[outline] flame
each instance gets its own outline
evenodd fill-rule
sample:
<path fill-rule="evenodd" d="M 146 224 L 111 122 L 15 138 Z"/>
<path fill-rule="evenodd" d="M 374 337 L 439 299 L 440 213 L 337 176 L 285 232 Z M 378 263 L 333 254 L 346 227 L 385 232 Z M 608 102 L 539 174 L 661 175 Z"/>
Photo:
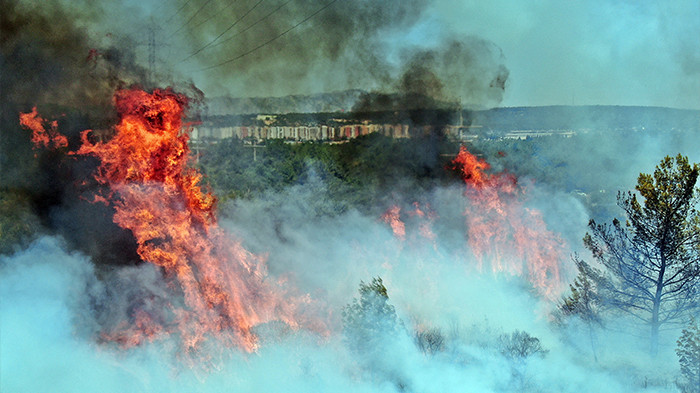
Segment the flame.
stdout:
<path fill-rule="evenodd" d="M 58 122 L 55 120 L 50 123 L 38 115 L 37 107 L 33 107 L 32 112 L 28 113 L 20 113 L 19 117 L 21 126 L 32 131 L 33 132 L 31 140 L 35 149 L 41 148 L 50 149 L 62 148 L 68 146 L 68 141 L 66 137 L 58 132 Z M 45 126 L 47 122 L 51 127 L 47 130 Z"/>
<path fill-rule="evenodd" d="M 432 229 L 432 224 L 436 216 L 436 215 L 432 210 L 429 204 L 426 204 L 425 208 L 421 210 L 421 205 L 417 202 L 413 202 L 414 209 L 410 215 L 421 218 L 419 225 L 419 232 L 422 237 L 428 240 L 432 243 L 434 249 L 438 246 L 435 242 L 437 237 Z"/>
<path fill-rule="evenodd" d="M 401 208 L 397 205 L 392 205 L 381 217 L 382 221 L 389 224 L 395 237 L 402 241 L 405 240 L 406 231 L 405 230 L 405 225 L 400 217 Z"/>
<path fill-rule="evenodd" d="M 432 229 L 433 222 L 436 216 L 428 203 L 422 208 L 420 202 L 413 202 L 413 210 L 408 211 L 407 216 L 414 219 L 409 224 L 418 226 L 418 233 L 412 232 L 409 237 L 409 243 L 414 244 L 428 240 L 436 250 L 437 246 L 436 241 L 437 237 Z M 407 236 L 406 223 L 402 220 L 401 215 L 402 208 L 397 205 L 392 205 L 381 217 L 382 222 L 389 224 L 395 237 L 402 242 L 407 241 Z"/>
<path fill-rule="evenodd" d="M 299 326 L 297 319 L 298 307 L 303 300 L 283 297 L 276 285 L 266 281 L 265 260 L 250 253 L 238 242 L 225 235 L 216 222 L 215 212 L 216 198 L 200 188 L 201 175 L 189 166 L 188 134 L 182 128 L 183 111 L 187 104 L 187 98 L 168 90 L 155 90 L 152 94 L 136 89 L 118 91 L 114 98 L 120 120 L 113 138 L 106 142 L 90 143 L 88 130 L 81 133 L 82 145 L 75 154 L 97 156 L 101 162 L 95 177 L 98 182 L 108 185 L 111 193 L 108 197 L 115 209 L 114 222 L 132 232 L 138 244 L 138 253 L 143 260 L 161 267 L 172 287 L 182 295 L 184 307 L 171 302 L 159 316 L 149 309 L 134 311 L 131 322 L 103 334 L 105 339 L 116 341 L 125 346 L 132 346 L 170 334 L 179 334 L 186 351 L 195 352 L 208 337 L 215 337 L 228 345 L 252 351 L 257 347 L 257 338 L 251 330 L 255 325 L 275 320 L 282 321 L 293 327 Z"/>
<path fill-rule="evenodd" d="M 541 214 L 538 210 L 525 207 L 520 200 L 524 190 L 517 183 L 516 177 L 507 173 L 489 174 L 490 164 L 472 154 L 462 146 L 459 153 L 452 163 L 454 169 L 459 172 L 466 185 L 465 196 L 469 202 L 465 212 L 468 235 L 468 243 L 479 262 L 479 268 L 487 258 L 494 271 L 504 271 L 519 275 L 526 275 L 532 284 L 546 296 L 554 298 L 561 289 L 559 262 L 563 260 L 565 249 L 563 241 L 554 233 L 548 230 Z"/>

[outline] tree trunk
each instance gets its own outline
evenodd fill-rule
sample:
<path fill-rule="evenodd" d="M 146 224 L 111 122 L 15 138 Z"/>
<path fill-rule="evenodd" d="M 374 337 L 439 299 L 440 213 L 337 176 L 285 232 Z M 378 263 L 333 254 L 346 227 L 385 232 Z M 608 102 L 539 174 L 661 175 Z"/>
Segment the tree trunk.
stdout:
<path fill-rule="evenodd" d="M 652 321 L 651 326 L 650 349 L 651 355 L 655 357 L 658 353 L 659 339 L 659 329 L 658 316 L 658 312 L 656 312 L 653 318 L 657 321 Z"/>
<path fill-rule="evenodd" d="M 653 301 L 651 325 L 650 349 L 651 355 L 655 357 L 658 353 L 659 328 L 660 328 L 659 314 L 663 289 L 664 278 L 666 266 L 666 258 L 662 254 L 661 260 L 661 264 L 656 283 L 656 289 Z"/>

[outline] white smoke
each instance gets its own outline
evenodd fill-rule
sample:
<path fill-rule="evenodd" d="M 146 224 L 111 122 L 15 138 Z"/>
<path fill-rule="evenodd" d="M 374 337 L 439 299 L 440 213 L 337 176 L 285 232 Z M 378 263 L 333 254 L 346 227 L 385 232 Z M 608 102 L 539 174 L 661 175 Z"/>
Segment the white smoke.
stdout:
<path fill-rule="evenodd" d="M 660 357 L 651 361 L 642 342 L 618 328 L 595 330 L 592 341 L 588 326 L 574 322 L 559 328 L 548 317 L 553 304 L 537 295 L 520 277 L 476 269 L 460 235 L 436 244 L 415 236 L 412 243 L 396 240 L 387 224 L 352 210 L 338 216 L 318 215 L 327 201 L 308 199 L 314 194 L 300 192 L 301 184 L 275 196 L 235 204 L 223 224 L 255 252 L 267 254 L 271 276 L 287 276 L 292 283 L 328 305 L 334 325 L 328 338 L 302 331 L 281 333 L 270 330 L 261 331 L 261 347 L 257 353 L 245 354 L 231 348 L 213 362 L 192 368 L 183 360 L 174 336 L 125 351 L 112 343 L 100 343 L 98 322 L 106 309 L 119 314 L 130 296 L 115 296 L 113 292 L 158 294 L 163 288 L 155 268 L 149 265 L 116 268 L 97 277 L 92 262 L 82 255 L 66 251 L 59 238 L 41 238 L 24 251 L 0 261 L 2 319 L 0 323 L 0 390 L 15 392 L 132 391 L 136 392 L 219 391 L 256 392 L 260 391 L 417 392 L 471 391 L 480 392 L 541 391 L 574 392 L 586 391 L 609 392 L 636 391 L 646 386 L 649 391 L 674 391 L 673 376 L 677 373 L 670 335 Z M 340 317 L 342 307 L 352 301 L 361 280 L 367 282 L 378 275 L 384 279 L 390 300 L 404 326 L 397 335 L 380 337 L 384 351 L 363 354 L 352 350 L 344 339 Z M 518 330 L 538 338 L 547 354 L 519 359 L 503 355 L 502 337 Z M 415 329 L 437 329 L 445 340 L 443 349 L 431 354 L 422 353 L 414 341 Z M 431 198 L 443 202 L 437 213 L 446 214 L 449 205 L 459 206 L 460 188 L 435 190 Z M 545 216 L 580 209 L 572 199 L 560 198 L 552 210 L 545 210 Z M 581 219 L 576 213 L 559 219 Z"/>

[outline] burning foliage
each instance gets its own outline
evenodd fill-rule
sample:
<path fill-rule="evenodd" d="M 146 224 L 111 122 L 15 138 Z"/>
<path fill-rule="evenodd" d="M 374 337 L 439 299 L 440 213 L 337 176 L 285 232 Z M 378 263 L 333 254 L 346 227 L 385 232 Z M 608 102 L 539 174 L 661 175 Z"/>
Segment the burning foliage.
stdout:
<path fill-rule="evenodd" d="M 100 162 L 95 179 L 107 187 L 104 194 L 96 198 L 114 208 L 114 223 L 132 233 L 137 243 L 137 252 L 140 259 L 160 267 L 174 296 L 159 297 L 157 308 L 143 298 L 129 308 L 129 321 L 121 321 L 115 326 L 108 326 L 102 334 L 103 339 L 116 342 L 127 347 L 171 335 L 179 336 L 186 354 L 194 354 L 206 339 L 213 339 L 228 346 L 250 351 L 256 349 L 257 339 L 252 330 L 253 326 L 272 321 L 281 321 L 293 328 L 315 323 L 300 317 L 299 305 L 310 300 L 283 291 L 281 283 L 266 281 L 265 260 L 246 251 L 239 242 L 231 239 L 217 226 L 214 211 L 216 199 L 211 193 L 203 192 L 199 185 L 201 175 L 189 167 L 188 134 L 182 129 L 182 114 L 188 102 L 186 97 L 169 90 L 156 90 L 151 94 L 138 89 L 118 90 L 114 99 L 120 118 L 113 138 L 105 142 L 90 143 L 90 129 L 82 133 L 82 146 L 73 154 L 97 157 Z"/>
<path fill-rule="evenodd" d="M 487 161 L 474 156 L 463 146 L 448 168 L 458 173 L 466 187 L 464 191 L 464 211 L 467 245 L 478 261 L 478 268 L 483 269 L 484 262 L 488 264 L 494 272 L 505 272 L 526 278 L 540 293 L 551 299 L 559 295 L 562 289 L 560 266 L 566 255 L 566 245 L 558 235 L 547 228 L 539 210 L 525 206 L 526 192 L 514 175 L 507 173 L 488 173 L 491 168 Z M 402 242 L 414 244 L 427 243 L 437 250 L 440 238 L 433 228 L 440 220 L 436 212 L 432 210 L 429 204 L 414 202 L 412 209 L 402 212 L 401 206 L 393 205 L 381 216 L 381 220 L 390 226 L 395 237 Z"/>
<path fill-rule="evenodd" d="M 453 169 L 460 173 L 466 186 L 465 194 L 468 204 L 464 213 L 467 222 L 469 246 L 482 264 L 485 259 L 489 260 L 494 271 L 504 271 L 519 275 L 527 276 L 531 283 L 544 294 L 551 297 L 559 294 L 561 283 L 559 272 L 559 264 L 565 254 L 563 241 L 554 233 L 548 230 L 540 212 L 534 209 L 525 207 L 520 199 L 524 191 L 517 183 L 517 178 L 507 173 L 489 174 L 490 164 L 472 154 L 463 146 L 453 162 Z"/>

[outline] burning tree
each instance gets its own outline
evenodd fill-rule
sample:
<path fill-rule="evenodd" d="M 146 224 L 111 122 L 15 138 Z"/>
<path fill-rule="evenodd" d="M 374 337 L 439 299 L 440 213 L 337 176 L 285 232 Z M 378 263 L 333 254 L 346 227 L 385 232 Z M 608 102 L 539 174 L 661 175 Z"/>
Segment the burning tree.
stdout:
<path fill-rule="evenodd" d="M 690 165 L 686 157 L 679 155 L 674 159 L 668 156 L 663 159 L 652 175 L 641 173 L 635 188 L 644 200 L 641 204 L 634 193 L 630 192 L 618 194 L 618 204 L 628 217 L 624 224 L 615 218 L 611 225 L 599 224 L 592 220 L 588 223 L 592 233 L 584 236 L 584 243 L 604 269 L 599 271 L 581 260 L 577 260 L 596 285 L 605 305 L 628 313 L 648 325 L 650 329 L 651 352 L 655 354 L 658 349 L 659 328 L 664 324 L 685 322 L 688 312 L 699 309 L 697 294 L 700 287 L 700 215 L 695 208 L 698 198 L 698 191 L 695 186 L 700 168 L 697 164 Z"/>

